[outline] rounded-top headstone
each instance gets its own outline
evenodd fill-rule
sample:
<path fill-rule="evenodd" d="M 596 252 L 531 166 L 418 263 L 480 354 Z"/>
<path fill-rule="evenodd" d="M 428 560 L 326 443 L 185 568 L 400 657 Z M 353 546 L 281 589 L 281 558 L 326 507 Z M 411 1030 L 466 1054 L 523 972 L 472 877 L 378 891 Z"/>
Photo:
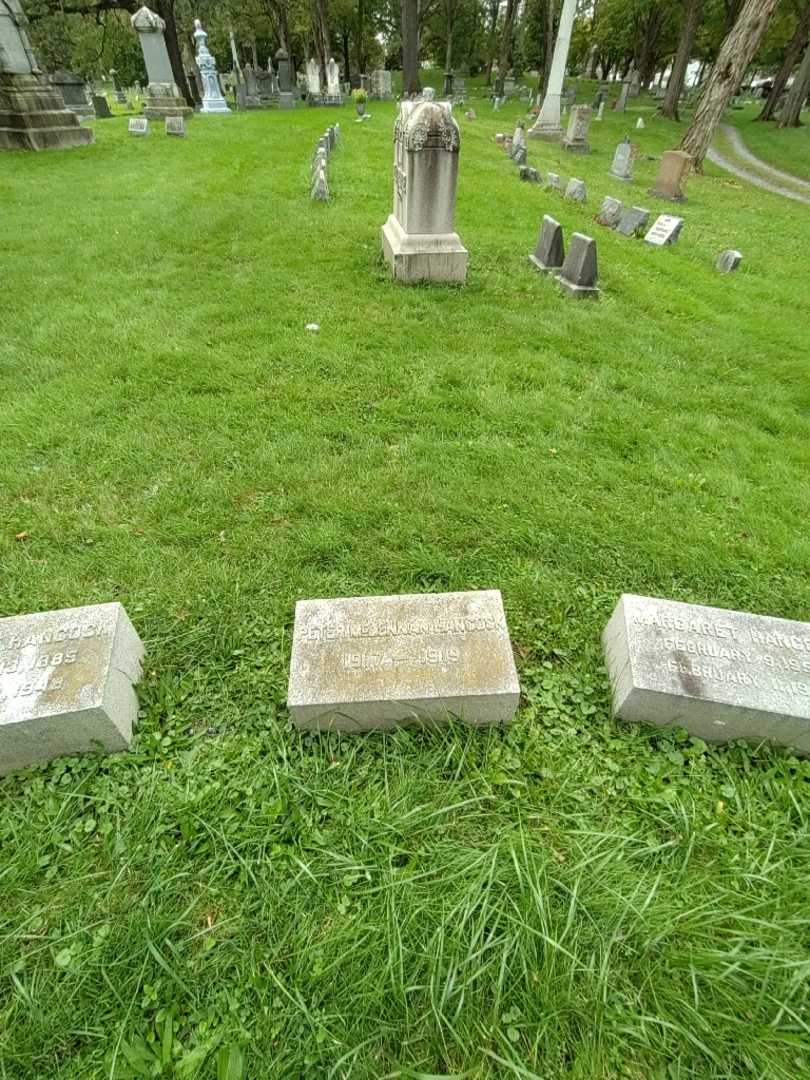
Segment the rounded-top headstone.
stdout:
<path fill-rule="evenodd" d="M 164 20 L 158 15 L 147 7 L 143 5 L 135 14 L 131 16 L 131 25 L 136 31 L 143 32 L 151 32 L 164 31 L 166 25 Z"/>

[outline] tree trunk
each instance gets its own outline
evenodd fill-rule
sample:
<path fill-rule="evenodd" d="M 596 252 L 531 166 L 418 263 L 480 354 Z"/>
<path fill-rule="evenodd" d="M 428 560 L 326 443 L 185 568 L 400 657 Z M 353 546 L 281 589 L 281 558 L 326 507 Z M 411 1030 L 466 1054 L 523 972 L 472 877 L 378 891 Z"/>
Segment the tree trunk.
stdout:
<path fill-rule="evenodd" d="M 316 56 L 320 69 L 321 84 L 326 87 L 327 79 L 327 65 L 330 58 L 330 39 L 328 19 L 328 0 L 313 0 L 312 13 L 312 22 L 313 38 Z"/>
<path fill-rule="evenodd" d="M 654 76 L 657 59 L 657 46 L 664 20 L 664 12 L 659 4 L 655 4 L 651 7 L 646 21 L 637 69 L 639 73 L 639 80 L 644 89 L 648 89 Z"/>
<path fill-rule="evenodd" d="M 445 0 L 446 22 L 446 33 L 445 72 L 452 71 L 453 41 L 455 6 L 456 0 Z"/>
<path fill-rule="evenodd" d="M 274 25 L 279 39 L 279 46 L 289 54 L 292 63 L 292 57 L 290 49 L 288 24 L 287 13 L 287 8 L 285 0 L 264 0 L 264 6 L 269 14 Z"/>
<path fill-rule="evenodd" d="M 403 95 L 420 94 L 422 88 L 420 76 L 419 47 L 419 23 L 418 0 L 401 0 L 402 40 L 403 68 Z"/>
<path fill-rule="evenodd" d="M 485 86 L 491 86 L 492 76 L 492 71 L 495 54 L 495 37 L 500 4 L 498 0 L 491 0 L 489 7 L 489 14 L 490 22 L 488 34 L 486 75 Z"/>
<path fill-rule="evenodd" d="M 808 41 L 810 34 L 810 3 L 808 3 L 798 20 L 795 32 L 787 45 L 782 65 L 774 80 L 772 88 L 764 104 L 761 112 L 756 119 L 762 121 L 773 119 L 778 104 L 791 73 Z"/>
<path fill-rule="evenodd" d="M 742 0 L 724 0 L 724 36 L 728 35 L 736 21 L 740 11 Z"/>
<path fill-rule="evenodd" d="M 680 148 L 690 154 L 696 171 L 702 171 L 702 164 L 717 127 L 731 98 L 738 88 L 741 80 L 762 39 L 771 16 L 779 0 L 746 0 L 736 23 L 723 41 L 711 73 L 693 115 L 691 124 L 680 144 Z"/>
<path fill-rule="evenodd" d="M 365 73 L 364 37 L 365 15 L 365 4 L 364 0 L 358 0 L 357 17 L 357 40 L 356 44 L 357 66 L 357 75 Z"/>
<path fill-rule="evenodd" d="M 174 76 L 174 80 L 189 106 L 194 108 L 194 99 L 189 88 L 182 62 L 182 58 L 178 38 L 174 12 L 174 0 L 158 0 L 156 7 L 157 14 L 164 20 L 166 25 L 164 35 L 165 42 Z"/>
<path fill-rule="evenodd" d="M 805 50 L 801 65 L 796 75 L 792 86 L 787 95 L 779 116 L 777 127 L 780 128 L 801 126 L 800 113 L 810 93 L 810 44 Z"/>
<path fill-rule="evenodd" d="M 342 51 L 344 63 L 344 81 L 348 82 L 350 78 L 350 58 L 349 31 L 348 27 L 344 24 L 341 29 Z"/>
<path fill-rule="evenodd" d="M 678 103 L 682 92 L 690 55 L 696 32 L 702 18 L 704 0 L 686 0 L 686 9 L 677 51 L 674 59 L 665 97 L 660 108 L 660 114 L 675 121 L 679 121 Z"/>
<path fill-rule="evenodd" d="M 498 79 L 501 89 L 511 62 L 513 29 L 515 12 L 515 0 L 506 0 L 506 7 L 501 47 L 499 57 L 499 74 Z"/>

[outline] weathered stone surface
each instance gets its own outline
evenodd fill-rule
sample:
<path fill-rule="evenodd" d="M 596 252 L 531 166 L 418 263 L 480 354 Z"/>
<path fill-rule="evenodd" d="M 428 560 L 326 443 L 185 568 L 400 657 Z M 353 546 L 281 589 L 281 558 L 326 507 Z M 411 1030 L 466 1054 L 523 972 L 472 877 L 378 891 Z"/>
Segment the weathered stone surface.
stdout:
<path fill-rule="evenodd" d="M 231 110 L 227 104 L 221 90 L 215 59 L 208 47 L 208 34 L 203 28 L 199 19 L 194 19 L 194 37 L 196 53 L 196 64 L 199 71 L 202 84 L 201 91 L 201 114 L 229 114 Z"/>
<path fill-rule="evenodd" d="M 637 121 L 635 126 L 637 130 L 643 130 L 646 126 L 644 121 L 642 117 L 638 117 Z"/>
<path fill-rule="evenodd" d="M 132 685 L 140 678 L 143 647 L 123 607 L 118 602 L 0 619 L 0 775 L 59 756 L 92 750 L 97 742 L 110 752 L 127 748 L 137 716 L 137 699 Z"/>
<path fill-rule="evenodd" d="M 638 207 L 632 207 L 624 210 L 616 227 L 616 231 L 622 235 L 629 236 L 639 235 L 646 227 L 650 214 L 648 210 Z"/>
<path fill-rule="evenodd" d="M 810 624 L 770 617 L 627 594 L 622 596 L 602 636 L 612 689 L 614 714 L 628 721 L 683 727 L 703 740 L 720 742 L 743 738 L 792 746 L 802 753 L 810 754 Z"/>
<path fill-rule="evenodd" d="M 128 123 L 128 131 L 130 135 L 139 136 L 145 136 L 149 134 L 149 122 L 147 118 L 143 117 L 131 117 Z"/>
<path fill-rule="evenodd" d="M 646 243 L 656 246 L 664 246 L 674 244 L 677 240 L 684 223 L 684 218 L 665 214 L 658 217 L 644 238 Z"/>
<path fill-rule="evenodd" d="M 92 99 L 96 119 L 111 118 L 112 114 L 105 95 L 93 94 Z"/>
<path fill-rule="evenodd" d="M 189 116 L 194 112 L 187 104 L 175 81 L 164 37 L 165 23 L 163 19 L 144 5 L 130 17 L 131 25 L 138 35 L 147 71 L 148 83 L 144 115 L 150 119 L 162 119 L 170 115 Z"/>
<path fill-rule="evenodd" d="M 579 179 L 571 177 L 568 182 L 565 191 L 565 198 L 582 203 L 586 201 L 587 194 L 585 182 Z"/>
<path fill-rule="evenodd" d="M 300 601 L 296 606 L 288 696 L 289 714 L 298 728 L 355 731 L 390 729 L 402 724 L 437 724 L 455 716 L 472 725 L 500 724 L 511 720 L 518 705 L 519 685 L 499 591 L 371 597 Z"/>
<path fill-rule="evenodd" d="M 649 190 L 649 194 L 672 201 L 681 202 L 686 199 L 681 186 L 685 182 L 692 164 L 692 158 L 688 153 L 678 150 L 671 150 L 663 154 L 658 176 L 653 187 Z"/>
<path fill-rule="evenodd" d="M 564 243 L 562 225 L 549 215 L 543 215 L 537 243 L 534 253 L 529 255 L 529 259 L 536 269 L 544 273 L 558 270 L 563 266 L 564 258 Z"/>
<path fill-rule="evenodd" d="M 395 147 L 393 209 L 381 232 L 383 254 L 395 279 L 407 283 L 426 281 L 463 283 L 466 279 L 468 253 L 454 229 L 454 220 L 460 141 L 460 132 L 449 104 L 427 99 L 419 102 L 402 101 L 394 133 Z"/>
<path fill-rule="evenodd" d="M 560 273 L 555 275 L 555 279 L 566 294 L 575 299 L 598 299 L 600 294 L 597 284 L 597 256 L 595 240 L 583 234 L 574 232 L 571 238 L 571 242 Z"/>
<path fill-rule="evenodd" d="M 184 137 L 186 134 L 186 126 L 184 117 L 176 115 L 165 116 L 165 134 L 172 136 Z"/>
<path fill-rule="evenodd" d="M 563 148 L 570 152 L 579 153 L 587 153 L 591 150 L 588 141 L 588 133 L 592 115 L 592 109 L 586 105 L 572 106 L 566 134 L 562 142 Z"/>
<path fill-rule="evenodd" d="M 519 171 L 519 178 L 523 181 L 540 184 L 541 180 L 539 172 L 535 168 L 525 165 L 521 165 Z"/>
<path fill-rule="evenodd" d="M 600 224 L 614 229 L 618 224 L 624 211 L 623 205 L 621 201 L 610 196 L 605 196 L 601 207 L 596 216 L 596 220 Z"/>
<path fill-rule="evenodd" d="M 632 182 L 633 178 L 633 147 L 629 140 L 625 139 L 617 145 L 612 164 L 609 173 L 613 178 L 618 179 L 624 182 Z"/>
<path fill-rule="evenodd" d="M 52 73 L 49 77 L 50 84 L 57 88 L 61 94 L 66 108 L 75 113 L 79 120 L 95 119 L 95 112 L 89 100 L 85 80 L 80 76 L 72 72 L 61 69 Z"/>
<path fill-rule="evenodd" d="M 732 249 L 726 249 L 719 254 L 715 264 L 715 269 L 721 272 L 731 272 L 737 270 L 742 260 L 742 255 L 739 251 Z"/>
<path fill-rule="evenodd" d="M 557 192 L 560 194 L 564 194 L 564 187 L 560 177 L 558 174 L 548 171 L 547 176 L 546 188 Z"/>

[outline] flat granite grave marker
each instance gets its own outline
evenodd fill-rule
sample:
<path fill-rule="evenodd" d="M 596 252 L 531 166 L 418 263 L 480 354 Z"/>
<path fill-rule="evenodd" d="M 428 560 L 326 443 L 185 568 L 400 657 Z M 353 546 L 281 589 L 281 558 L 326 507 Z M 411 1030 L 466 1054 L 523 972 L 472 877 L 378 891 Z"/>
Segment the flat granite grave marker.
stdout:
<path fill-rule="evenodd" d="M 680 726 L 704 740 L 721 742 L 741 738 L 792 746 L 801 753 L 810 754 L 810 625 L 783 619 L 635 595 L 624 594 L 603 633 L 602 639 L 613 693 L 613 713 L 621 719 L 664 726 Z"/>
<path fill-rule="evenodd" d="M 564 261 L 564 246 L 563 233 L 561 224 L 549 215 L 543 215 L 540 232 L 534 253 L 529 255 L 529 259 L 536 269 L 543 273 L 560 270 Z"/>
<path fill-rule="evenodd" d="M 673 215 L 661 214 L 656 220 L 644 238 L 646 243 L 656 246 L 664 246 L 674 244 L 677 240 L 684 223 L 684 219 Z"/>
<path fill-rule="evenodd" d="M 139 708 L 133 686 L 139 679 L 144 648 L 123 607 L 117 602 L 0 619 L 0 775 L 63 755 L 92 751 L 96 743 L 111 752 L 128 748 Z"/>
<path fill-rule="evenodd" d="M 639 235 L 642 230 L 646 227 L 650 214 L 648 210 L 638 207 L 631 207 L 624 210 L 615 229 L 620 235 L 631 236 Z"/>
<path fill-rule="evenodd" d="M 299 601 L 296 605 L 287 707 L 297 728 L 313 730 L 335 729 L 352 732 L 390 729 L 403 724 L 439 724 L 454 716 L 471 725 L 492 725 L 510 722 L 517 708 L 520 690 L 499 590 L 469 592 L 310 600 Z"/>
<path fill-rule="evenodd" d="M 715 264 L 715 269 L 721 272 L 727 273 L 737 270 L 742 260 L 742 254 L 738 251 L 734 249 L 726 249 L 719 254 Z"/>
<path fill-rule="evenodd" d="M 165 117 L 165 131 L 166 135 L 182 137 L 186 136 L 186 124 L 183 116 L 170 115 Z"/>
<path fill-rule="evenodd" d="M 128 129 L 129 135 L 142 136 L 146 136 L 149 132 L 149 122 L 147 118 L 143 117 L 133 117 L 129 119 Z"/>

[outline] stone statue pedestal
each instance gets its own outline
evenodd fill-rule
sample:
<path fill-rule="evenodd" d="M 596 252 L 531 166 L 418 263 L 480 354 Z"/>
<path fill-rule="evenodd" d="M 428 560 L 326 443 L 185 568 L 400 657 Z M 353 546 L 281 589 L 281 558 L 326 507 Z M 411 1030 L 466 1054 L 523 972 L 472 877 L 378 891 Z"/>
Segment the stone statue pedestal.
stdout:
<path fill-rule="evenodd" d="M 468 253 L 454 229 L 454 219 L 460 138 L 459 129 L 448 103 L 424 100 L 420 102 L 403 102 L 395 127 L 394 209 L 381 230 L 382 251 L 395 279 L 407 283 L 423 281 L 463 283 L 466 279 Z"/>
<path fill-rule="evenodd" d="M 33 73 L 25 74 L 0 72 L 0 149 L 25 149 L 36 150 L 66 148 L 87 145 L 93 142 L 93 131 L 81 127 L 75 113 L 66 108 L 61 93 L 50 84 L 47 76 Z"/>

